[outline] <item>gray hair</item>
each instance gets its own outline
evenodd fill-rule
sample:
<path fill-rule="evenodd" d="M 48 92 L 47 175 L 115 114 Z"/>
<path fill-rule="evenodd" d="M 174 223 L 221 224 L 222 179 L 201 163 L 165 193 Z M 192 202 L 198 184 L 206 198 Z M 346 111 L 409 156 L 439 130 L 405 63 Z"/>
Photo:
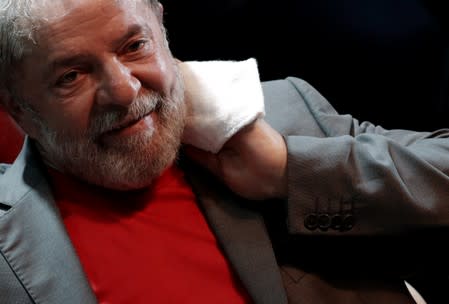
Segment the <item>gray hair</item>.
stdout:
<path fill-rule="evenodd" d="M 34 25 L 32 24 L 31 9 L 33 0 L 0 0 L 0 84 L 3 85 L 8 78 L 11 71 L 11 66 L 18 61 L 24 56 L 26 48 L 26 41 L 33 41 L 32 35 L 34 31 Z"/>
<path fill-rule="evenodd" d="M 42 19 L 37 12 L 40 7 L 48 1 L 46 0 L 0 0 L 0 88 L 8 85 L 14 71 L 13 67 L 19 63 L 29 49 L 29 44 L 35 43 L 35 33 L 39 23 Z M 144 0 L 144 2 L 153 7 L 159 4 L 159 0 Z"/>

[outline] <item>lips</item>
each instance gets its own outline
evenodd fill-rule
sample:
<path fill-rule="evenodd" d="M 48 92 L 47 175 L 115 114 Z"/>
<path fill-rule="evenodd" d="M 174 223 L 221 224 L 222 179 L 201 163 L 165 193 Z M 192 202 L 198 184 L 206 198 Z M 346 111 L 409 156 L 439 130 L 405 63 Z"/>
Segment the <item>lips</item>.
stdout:
<path fill-rule="evenodd" d="M 128 119 L 124 121 L 117 126 L 106 132 L 104 133 L 111 133 L 118 132 L 123 129 L 130 127 L 135 124 L 137 123 L 144 118 L 152 113 L 153 112 L 150 112 L 136 119 Z"/>
<path fill-rule="evenodd" d="M 116 140 L 118 142 L 127 141 L 127 137 L 132 137 L 133 135 L 137 135 L 145 133 L 148 135 L 154 131 L 154 121 L 158 119 L 158 113 L 161 106 L 160 100 L 155 97 L 142 95 L 127 109 L 125 114 L 121 111 L 104 113 L 101 114 L 95 119 L 90 127 L 93 140 L 101 145 L 115 145 Z"/>
<path fill-rule="evenodd" d="M 154 111 L 148 113 L 137 118 L 128 118 L 124 120 L 112 128 L 98 136 L 96 141 L 101 145 L 111 146 L 115 146 L 121 142 L 136 135 L 150 132 L 151 134 L 154 130 L 154 119 L 156 119 Z"/>

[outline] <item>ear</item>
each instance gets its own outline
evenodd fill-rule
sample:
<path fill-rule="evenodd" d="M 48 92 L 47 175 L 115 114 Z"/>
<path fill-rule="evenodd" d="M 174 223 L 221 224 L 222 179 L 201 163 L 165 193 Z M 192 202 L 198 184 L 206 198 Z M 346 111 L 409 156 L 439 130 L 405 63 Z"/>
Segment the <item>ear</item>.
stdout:
<path fill-rule="evenodd" d="M 4 110 L 6 112 L 20 125 L 21 120 L 23 120 L 23 110 L 17 102 L 15 102 L 13 97 L 9 90 L 8 90 L 4 88 L 0 88 L 0 109 Z"/>
<path fill-rule="evenodd" d="M 155 12 L 154 12 L 157 17 L 160 24 L 163 24 L 163 14 L 164 10 L 163 5 L 159 2 L 158 2 L 155 8 Z"/>
<path fill-rule="evenodd" d="M 14 99 L 14 98 L 8 89 L 0 88 L 0 109 L 9 114 L 14 121 L 25 133 L 34 138 L 38 134 L 38 130 L 32 120 L 29 116 L 30 114 L 23 110 L 23 109 Z"/>
<path fill-rule="evenodd" d="M 11 116 L 17 121 L 23 111 L 19 106 L 15 103 L 11 94 L 8 90 L 4 88 L 0 88 L 0 110 L 6 112 Z"/>

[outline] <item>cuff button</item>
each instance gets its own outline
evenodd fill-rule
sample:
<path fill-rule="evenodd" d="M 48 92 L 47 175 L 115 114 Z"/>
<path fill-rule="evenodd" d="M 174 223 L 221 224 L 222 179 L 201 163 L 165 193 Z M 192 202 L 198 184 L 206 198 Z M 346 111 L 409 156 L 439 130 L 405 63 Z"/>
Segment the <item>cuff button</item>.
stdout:
<path fill-rule="evenodd" d="M 331 217 L 326 213 L 322 214 L 321 213 L 318 217 L 318 226 L 320 229 L 320 230 L 324 231 L 330 228 L 331 224 Z"/>
<path fill-rule="evenodd" d="M 334 214 L 331 219 L 331 228 L 335 230 L 340 230 L 342 227 L 343 219 L 342 215 L 337 213 L 338 214 Z"/>
<path fill-rule="evenodd" d="M 318 226 L 318 218 L 316 214 L 315 213 L 311 213 L 306 216 L 304 220 L 304 226 L 309 230 L 315 230 Z"/>
<path fill-rule="evenodd" d="M 347 231 L 352 229 L 354 227 L 355 223 L 355 217 L 353 215 L 349 214 L 344 216 L 342 224 L 342 230 L 343 230 Z"/>

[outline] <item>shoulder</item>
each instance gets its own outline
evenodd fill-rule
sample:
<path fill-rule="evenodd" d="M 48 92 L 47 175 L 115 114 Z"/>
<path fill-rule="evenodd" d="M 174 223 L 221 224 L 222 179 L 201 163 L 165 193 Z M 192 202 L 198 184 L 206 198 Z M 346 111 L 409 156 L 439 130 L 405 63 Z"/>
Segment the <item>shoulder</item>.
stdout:
<path fill-rule="evenodd" d="M 262 82 L 263 92 L 266 106 L 269 108 L 273 106 L 277 106 L 280 104 L 290 106 L 301 104 L 316 105 L 322 106 L 324 105 L 328 106 L 328 102 L 320 92 L 312 85 L 308 82 L 300 78 L 294 77 L 286 77 L 288 78 Z"/>
<path fill-rule="evenodd" d="M 283 91 L 287 92 L 292 91 L 298 91 L 311 89 L 315 90 L 311 84 L 305 80 L 297 77 L 286 77 L 288 78 L 272 80 L 264 81 L 262 83 L 263 90 L 269 92 L 273 90 L 276 91 Z"/>
<path fill-rule="evenodd" d="M 262 82 L 266 115 L 266 120 L 276 129 L 281 132 L 292 133 L 292 130 L 303 130 L 306 135 L 310 133 L 304 131 L 310 127 L 314 130 L 319 130 L 315 122 L 318 117 L 331 114 L 332 115 L 337 114 L 335 110 L 325 97 L 321 95 L 317 89 L 305 80 L 294 77 L 286 77 L 288 78 Z M 315 135 L 322 134 L 315 131 L 309 134 Z"/>
<path fill-rule="evenodd" d="M 298 99 L 304 99 L 308 100 L 313 99 L 325 99 L 317 89 L 311 84 L 305 80 L 295 77 L 288 77 L 284 79 L 273 80 L 267 81 L 262 82 L 262 86 L 265 98 L 268 100 L 273 99 L 285 98 Z"/>

